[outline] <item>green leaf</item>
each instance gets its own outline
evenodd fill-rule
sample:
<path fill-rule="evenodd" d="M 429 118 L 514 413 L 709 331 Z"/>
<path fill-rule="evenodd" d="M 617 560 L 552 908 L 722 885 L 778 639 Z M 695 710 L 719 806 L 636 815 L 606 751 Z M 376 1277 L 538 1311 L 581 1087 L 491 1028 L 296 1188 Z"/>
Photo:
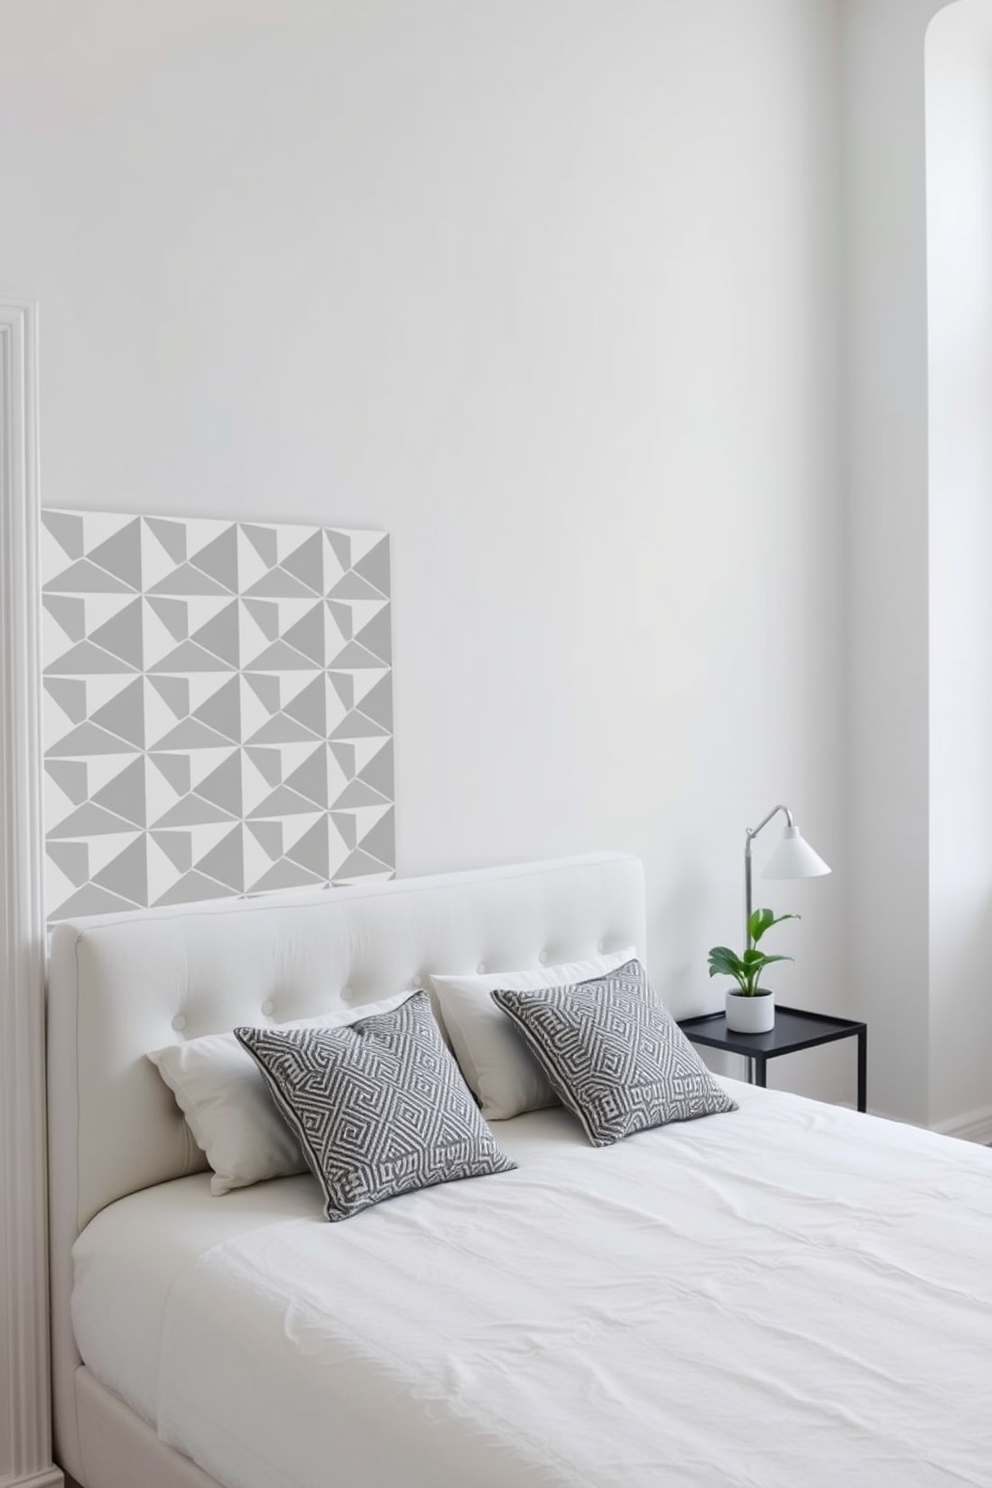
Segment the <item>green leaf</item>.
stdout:
<path fill-rule="evenodd" d="M 729 975 L 735 980 L 744 995 L 753 996 L 758 994 L 760 977 L 764 968 L 776 962 L 794 959 L 784 955 L 768 955 L 757 948 L 757 943 L 768 930 L 785 920 L 801 918 L 796 914 L 788 913 L 777 917 L 770 908 L 762 907 L 752 911 L 747 926 L 749 943 L 741 956 L 726 946 L 713 947 L 709 953 L 709 975 Z"/>
<path fill-rule="evenodd" d="M 788 913 L 777 917 L 770 908 L 765 907 L 753 910 L 748 922 L 749 939 L 756 944 L 767 931 L 775 925 L 789 919 L 797 919 L 802 918 L 797 914 Z"/>
<path fill-rule="evenodd" d="M 741 962 L 738 954 L 728 947 L 722 946 L 712 947 L 709 953 L 709 961 L 710 975 L 721 974 L 737 975 L 741 969 Z"/>
<path fill-rule="evenodd" d="M 757 908 L 752 912 L 748 924 L 748 931 L 751 942 L 759 941 L 765 930 L 771 926 L 774 920 L 774 912 L 768 908 Z"/>
<path fill-rule="evenodd" d="M 709 975 L 729 975 L 738 983 L 743 992 L 747 990 L 747 979 L 743 971 L 740 957 L 731 948 L 724 946 L 712 947 L 709 953 Z"/>

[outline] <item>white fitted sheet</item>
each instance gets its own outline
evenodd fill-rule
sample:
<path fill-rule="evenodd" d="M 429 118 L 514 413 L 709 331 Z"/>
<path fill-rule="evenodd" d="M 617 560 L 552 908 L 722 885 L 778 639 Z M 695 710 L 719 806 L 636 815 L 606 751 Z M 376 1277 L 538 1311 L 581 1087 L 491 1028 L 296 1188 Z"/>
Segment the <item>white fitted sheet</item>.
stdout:
<path fill-rule="evenodd" d="M 167 1301 L 179 1275 L 201 1255 L 227 1240 L 298 1215 L 322 1219 L 318 1187 L 309 1174 L 263 1183 L 217 1198 L 210 1194 L 210 1174 L 201 1173 L 134 1193 L 102 1210 L 80 1234 L 73 1248 L 74 1272 L 72 1320 L 79 1353 L 95 1375 L 149 1422 L 157 1421 L 161 1340 Z"/>
<path fill-rule="evenodd" d="M 517 1172 L 409 1194 L 336 1226 L 323 1222 L 313 1181 L 297 1177 L 212 1199 L 202 1174 L 124 1199 L 96 1218 L 77 1242 L 74 1314 L 82 1355 L 95 1374 L 158 1425 L 161 1436 L 233 1488 L 462 1488 L 580 1488 L 835 1488 L 938 1488 L 992 1483 L 992 1152 L 831 1107 L 727 1082 L 743 1109 L 591 1149 L 565 1111 L 543 1111 L 493 1128 L 521 1165 Z"/>
<path fill-rule="evenodd" d="M 262 1183 L 218 1197 L 210 1194 L 210 1173 L 203 1172 L 134 1193 L 99 1212 L 73 1245 L 74 1283 L 71 1303 L 73 1327 L 80 1355 L 99 1380 L 117 1393 L 149 1423 L 158 1420 L 160 1352 L 166 1305 L 175 1281 L 195 1259 L 226 1241 L 293 1218 L 307 1218 L 326 1226 L 319 1187 L 308 1174 Z M 569 1143 L 584 1147 L 580 1129 L 560 1111 L 546 1111 L 493 1126 L 497 1139 L 521 1161 L 544 1148 L 554 1151 Z"/>

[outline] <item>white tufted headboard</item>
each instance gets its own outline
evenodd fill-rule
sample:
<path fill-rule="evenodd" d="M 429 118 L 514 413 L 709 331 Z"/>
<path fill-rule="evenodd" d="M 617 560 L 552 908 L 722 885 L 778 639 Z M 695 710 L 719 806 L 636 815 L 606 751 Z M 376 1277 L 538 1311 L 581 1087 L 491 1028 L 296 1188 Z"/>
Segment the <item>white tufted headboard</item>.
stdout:
<path fill-rule="evenodd" d="M 169 1092 L 145 1054 L 170 1042 L 252 1023 L 280 1022 L 373 1000 L 414 986 L 429 986 L 426 974 L 508 970 L 578 959 L 631 944 L 643 949 L 645 937 L 643 873 L 639 859 L 619 854 L 600 855 L 322 891 L 109 916 L 60 924 L 53 934 L 48 1001 L 48 1098 L 54 1376 L 57 1418 L 78 1362 L 70 1327 L 71 1247 L 78 1233 L 101 1208 L 130 1192 L 202 1169 L 206 1164 Z"/>

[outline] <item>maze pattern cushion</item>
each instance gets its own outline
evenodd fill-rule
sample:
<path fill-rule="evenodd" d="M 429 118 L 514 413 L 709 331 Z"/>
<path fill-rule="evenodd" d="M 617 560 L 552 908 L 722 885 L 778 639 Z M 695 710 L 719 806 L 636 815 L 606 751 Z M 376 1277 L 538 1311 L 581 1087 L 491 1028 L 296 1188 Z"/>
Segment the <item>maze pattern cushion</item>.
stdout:
<path fill-rule="evenodd" d="M 426 992 L 419 991 L 393 1011 L 364 1018 L 338 1029 L 235 1029 L 236 1037 L 258 1064 L 279 1109 L 294 1132 L 308 1162 L 322 1186 L 328 1220 L 343 1220 L 385 1199 L 448 1181 L 509 1171 L 516 1166 L 496 1144 L 437 1028 Z"/>
<path fill-rule="evenodd" d="M 640 1130 L 738 1108 L 712 1076 L 650 986 L 640 962 L 633 959 L 613 973 L 575 985 L 531 991 L 494 990 L 491 997 L 515 1023 L 564 1104 L 578 1116 L 592 1145 L 604 1147 Z"/>
<path fill-rule="evenodd" d="M 176 1098 L 197 1143 L 203 1150 L 212 1169 L 211 1192 L 216 1196 L 267 1179 L 306 1171 L 307 1166 L 294 1135 L 274 1105 L 260 1069 L 231 1032 L 188 1039 L 147 1054 Z M 360 1009 L 349 1009 L 278 1025 L 284 1029 L 302 1027 L 339 1027 L 376 1012 L 387 1012 L 407 999 L 408 991 Z"/>
<path fill-rule="evenodd" d="M 579 961 L 515 972 L 466 975 L 430 975 L 444 1024 L 461 1070 L 487 1121 L 501 1120 L 558 1104 L 558 1098 L 513 1024 L 492 1001 L 490 993 L 496 989 L 525 990 L 580 982 L 612 971 L 636 955 L 634 947 Z"/>

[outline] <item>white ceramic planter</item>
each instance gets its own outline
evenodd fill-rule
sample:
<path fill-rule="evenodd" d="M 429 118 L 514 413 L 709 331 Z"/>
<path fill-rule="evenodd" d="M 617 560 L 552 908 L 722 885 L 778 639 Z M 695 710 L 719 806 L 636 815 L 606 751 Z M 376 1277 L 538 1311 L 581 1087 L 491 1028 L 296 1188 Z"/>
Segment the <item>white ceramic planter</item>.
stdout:
<path fill-rule="evenodd" d="M 726 1020 L 728 1030 L 739 1033 L 754 1034 L 769 1032 L 774 1028 L 775 1018 L 775 1007 L 774 994 L 769 991 L 750 997 L 729 990 L 726 995 Z"/>

